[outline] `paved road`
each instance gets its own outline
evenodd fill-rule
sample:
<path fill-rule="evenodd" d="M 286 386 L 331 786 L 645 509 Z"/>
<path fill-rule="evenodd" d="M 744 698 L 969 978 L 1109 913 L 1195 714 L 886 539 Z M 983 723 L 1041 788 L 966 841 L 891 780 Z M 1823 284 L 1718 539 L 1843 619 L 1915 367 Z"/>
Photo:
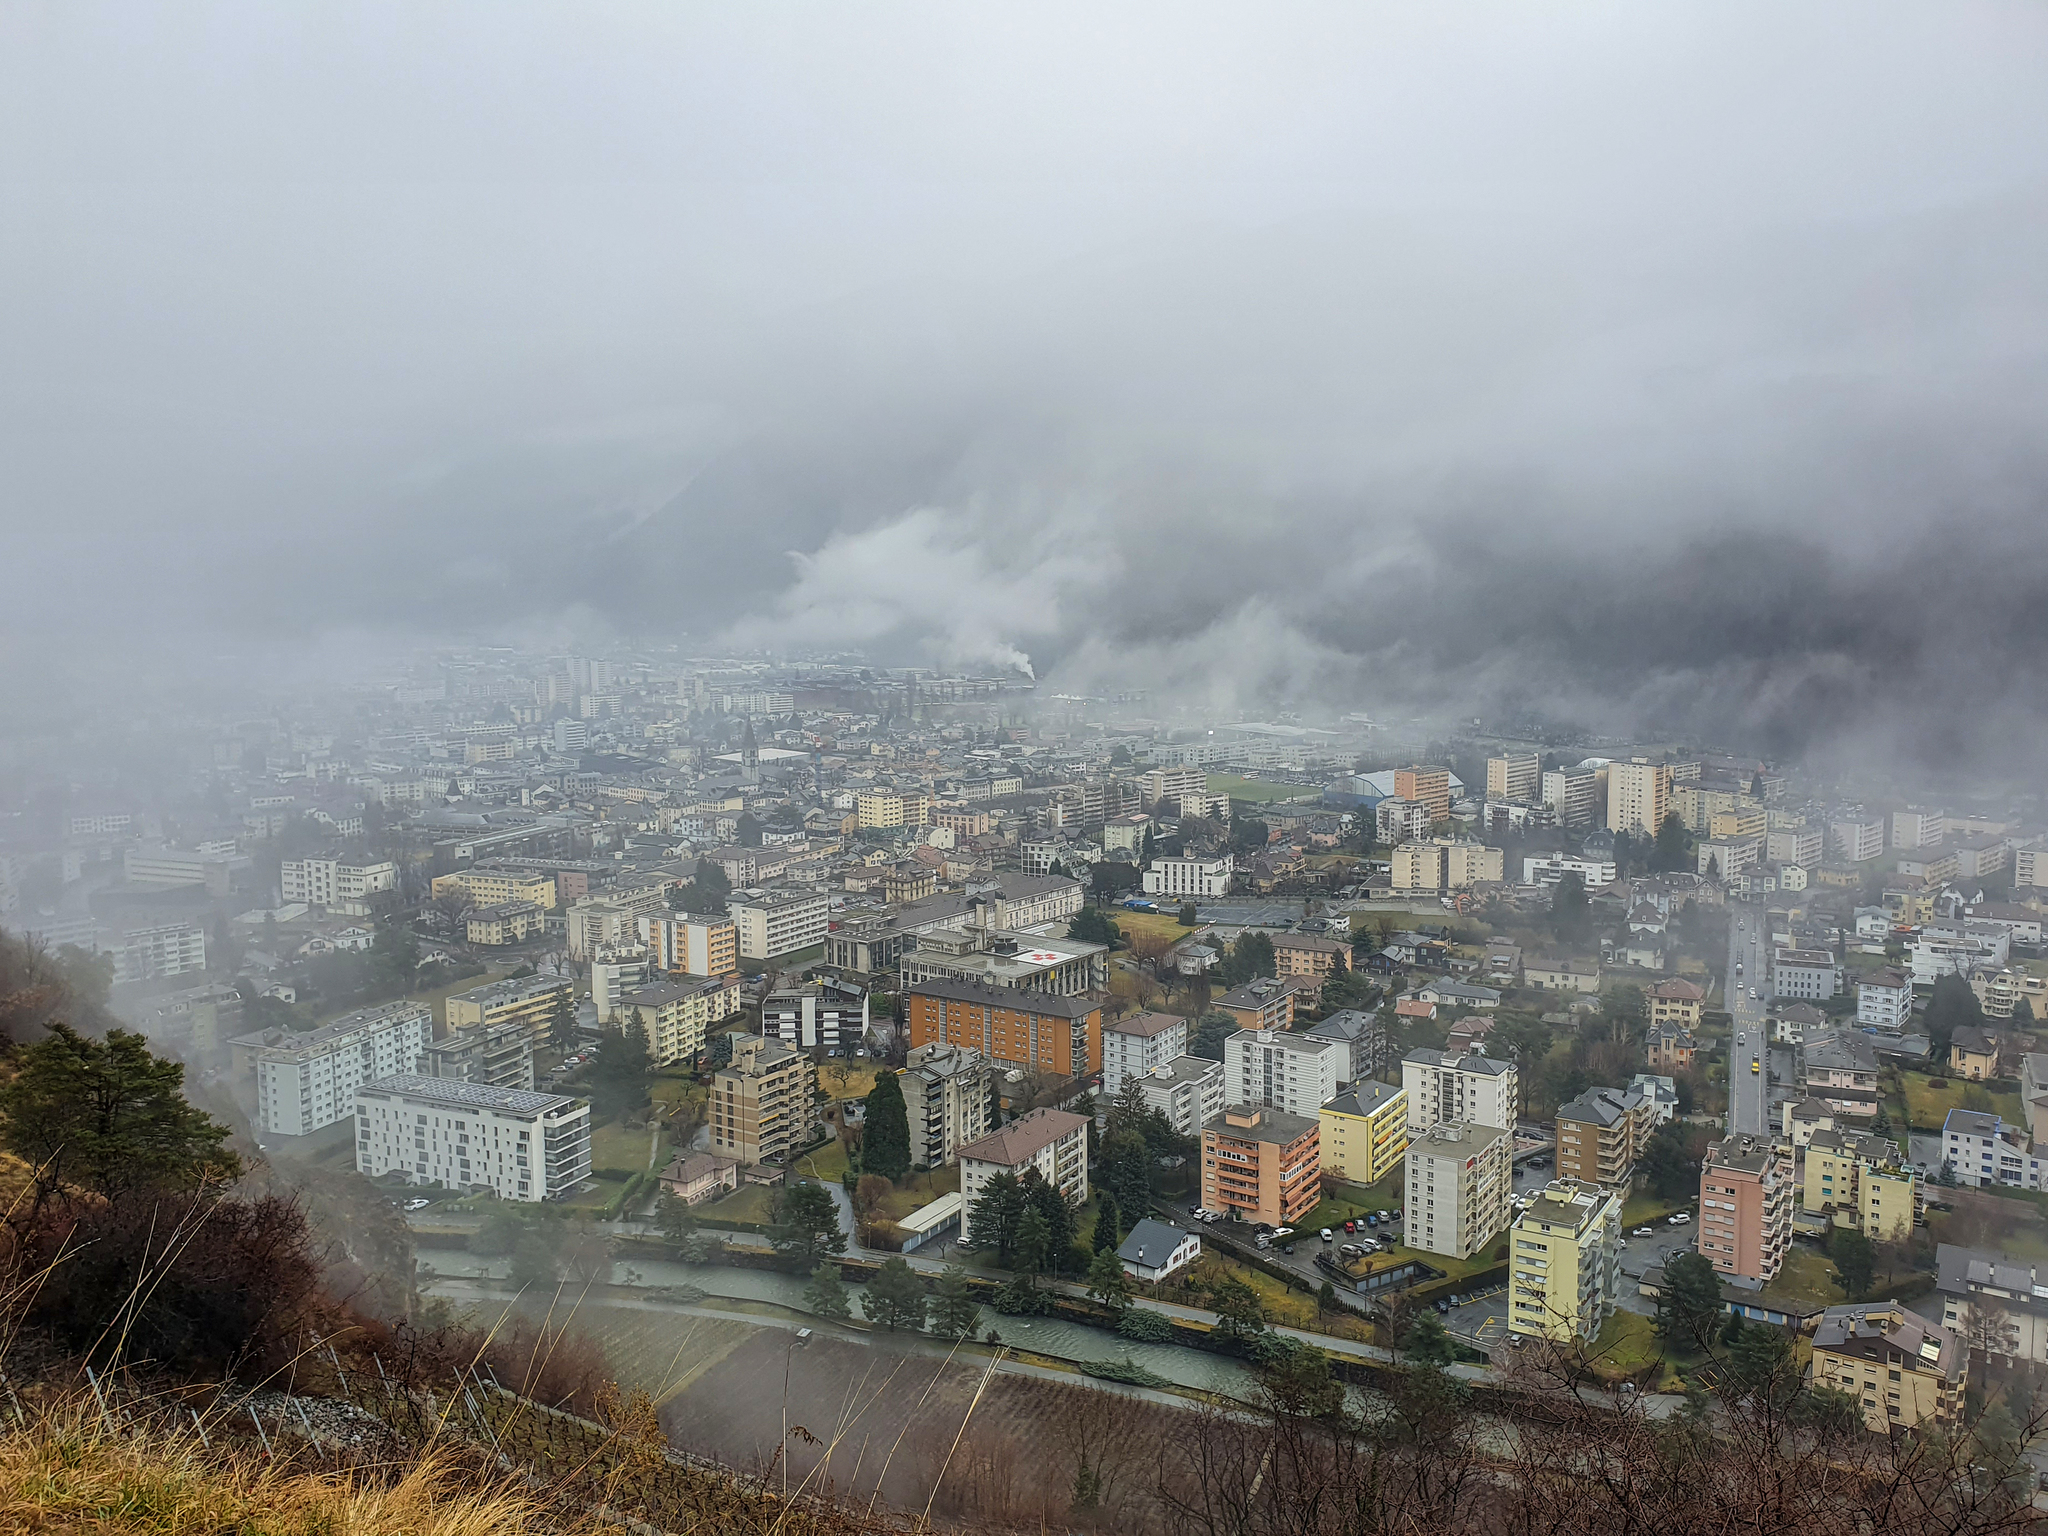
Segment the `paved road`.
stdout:
<path fill-rule="evenodd" d="M 1770 1079 L 1765 1017 L 1768 994 L 1768 954 L 1762 909 L 1748 904 L 1729 902 L 1730 919 L 1730 950 L 1723 985 L 1734 1025 L 1730 1052 L 1728 1129 L 1733 1134 L 1764 1135 L 1768 1130 Z"/>

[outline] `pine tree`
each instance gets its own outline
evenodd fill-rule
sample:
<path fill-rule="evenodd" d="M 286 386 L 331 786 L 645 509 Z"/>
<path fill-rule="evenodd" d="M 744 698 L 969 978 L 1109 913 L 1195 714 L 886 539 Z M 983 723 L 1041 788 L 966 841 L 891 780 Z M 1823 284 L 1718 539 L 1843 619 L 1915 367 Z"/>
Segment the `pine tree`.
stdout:
<path fill-rule="evenodd" d="M 576 1012 L 571 988 L 566 985 L 557 989 L 553 995 L 549 1016 L 548 1039 L 550 1044 L 559 1050 L 567 1050 L 573 1047 L 577 1039 Z"/>
<path fill-rule="evenodd" d="M 863 1169 L 899 1183 L 907 1177 L 911 1166 L 911 1157 L 907 1109 L 896 1072 L 885 1069 L 876 1074 L 875 1086 L 865 1099 L 865 1117 L 862 1135 Z"/>
<path fill-rule="evenodd" d="M 921 1282 L 902 1257 L 887 1259 L 865 1288 L 861 1300 L 863 1316 L 889 1330 L 921 1331 L 926 1325 L 927 1301 Z"/>
<path fill-rule="evenodd" d="M 960 1265 L 949 1265 L 943 1272 L 936 1286 L 931 1303 L 930 1330 L 942 1338 L 968 1338 L 973 1336 L 979 1316 L 979 1306 L 971 1294 L 966 1273 Z"/>
<path fill-rule="evenodd" d="M 1120 1214 L 1117 1201 L 1113 1193 L 1104 1192 L 1101 1197 L 1093 1233 L 1092 1248 L 1095 1253 L 1113 1252 L 1121 1240 L 1119 1229 Z"/>
<path fill-rule="evenodd" d="M 1012 1262 L 1018 1232 L 1026 1206 L 1020 1182 L 1014 1174 L 1002 1172 L 992 1176 L 985 1184 L 968 1212 L 967 1236 L 978 1250 L 995 1252 L 999 1265 L 1006 1267 Z"/>
<path fill-rule="evenodd" d="M 1028 1275 L 1041 1274 L 1048 1268 L 1052 1253 L 1051 1234 L 1044 1215 L 1034 1201 L 1028 1204 L 1018 1224 L 1014 1247 L 1016 1268 Z"/>
<path fill-rule="evenodd" d="M 844 1320 L 851 1316 L 850 1300 L 837 1264 L 828 1260 L 820 1262 L 813 1270 L 804 1294 L 805 1304 L 810 1311 L 820 1316 Z"/>
<path fill-rule="evenodd" d="M 1120 1313 L 1129 1305 L 1130 1295 L 1129 1279 L 1114 1250 L 1105 1250 L 1097 1253 L 1088 1271 L 1088 1294 L 1099 1303 L 1114 1312 Z"/>

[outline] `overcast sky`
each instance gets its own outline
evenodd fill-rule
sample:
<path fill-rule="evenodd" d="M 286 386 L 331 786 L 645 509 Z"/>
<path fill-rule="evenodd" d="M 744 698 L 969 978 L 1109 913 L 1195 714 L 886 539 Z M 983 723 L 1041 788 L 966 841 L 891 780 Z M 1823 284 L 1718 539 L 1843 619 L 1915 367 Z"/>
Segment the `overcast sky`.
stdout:
<path fill-rule="evenodd" d="M 1797 750 L 1815 739 L 2008 761 L 2040 757 L 2048 634 L 2048 10 L 2033 4 L 1279 6 L 530 6 L 0 6 L 0 515 L 7 523 L 9 666 L 134 633 L 198 666 L 218 643 L 326 653 L 417 632 L 863 647 L 880 660 L 1031 666 L 1061 688 L 1146 684 L 1229 708 L 1295 698 L 1403 709 L 1443 696 Z"/>

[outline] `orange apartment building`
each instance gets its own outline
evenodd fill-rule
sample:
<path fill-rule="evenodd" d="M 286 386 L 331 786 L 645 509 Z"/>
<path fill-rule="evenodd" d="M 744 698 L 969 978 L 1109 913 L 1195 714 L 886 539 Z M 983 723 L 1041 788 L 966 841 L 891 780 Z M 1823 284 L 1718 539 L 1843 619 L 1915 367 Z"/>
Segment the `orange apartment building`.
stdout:
<path fill-rule="evenodd" d="M 1274 934 L 1272 940 L 1278 978 L 1293 978 L 1303 985 L 1311 999 L 1319 998 L 1323 983 L 1341 967 L 1349 968 L 1350 946 L 1337 940 L 1289 932 Z"/>
<path fill-rule="evenodd" d="M 1209 1210 L 1235 1212 L 1242 1220 L 1276 1226 L 1296 1223 L 1314 1209 L 1320 1199 L 1320 1122 L 1260 1105 L 1231 1105 L 1203 1127 L 1202 1204 Z"/>
<path fill-rule="evenodd" d="M 971 981 L 937 978 L 913 983 L 904 993 L 912 1049 L 939 1042 L 976 1049 L 1002 1067 L 1043 1074 L 1082 1078 L 1102 1069 L 1102 1020 L 1100 1003 L 1083 996 L 1061 997 L 1038 991 L 991 986 Z"/>
<path fill-rule="evenodd" d="M 1429 809 L 1433 823 L 1449 819 L 1451 798 L 1448 769 L 1415 766 L 1396 770 L 1394 777 L 1394 794 L 1396 798 L 1426 805 Z"/>
<path fill-rule="evenodd" d="M 1789 1250 L 1796 1193 L 1792 1160 L 1771 1139 L 1742 1135 L 1710 1145 L 1702 1167 L 1697 1248 L 1721 1274 L 1767 1283 L 1778 1273 Z"/>

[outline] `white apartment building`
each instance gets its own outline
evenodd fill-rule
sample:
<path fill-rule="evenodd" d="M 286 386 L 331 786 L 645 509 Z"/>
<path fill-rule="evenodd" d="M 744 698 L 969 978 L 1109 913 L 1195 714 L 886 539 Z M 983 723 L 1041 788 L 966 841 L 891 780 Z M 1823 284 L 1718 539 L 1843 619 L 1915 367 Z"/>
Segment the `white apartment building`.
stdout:
<path fill-rule="evenodd" d="M 1089 1186 L 1087 1135 L 1089 1119 L 1050 1107 L 1033 1110 L 978 1139 L 957 1148 L 961 1174 L 961 1194 L 970 1225 L 976 1204 L 989 1180 L 999 1173 L 1018 1175 L 1035 1168 L 1045 1182 L 1080 1203 L 1087 1202 Z M 966 1236 L 971 1241 L 981 1240 L 970 1226 Z"/>
<path fill-rule="evenodd" d="M 645 1029 L 651 1061 L 657 1069 L 680 1061 L 692 1061 L 703 1051 L 710 1026 L 739 1011 L 739 986 L 720 979 L 665 975 L 641 987 L 623 991 L 617 1001 L 614 1022 L 628 1018 Z"/>
<path fill-rule="evenodd" d="M 1820 829 L 1803 827 L 1770 831 L 1766 838 L 1766 859 L 1773 864 L 1791 864 L 1808 869 L 1820 864 L 1824 851 L 1824 837 Z"/>
<path fill-rule="evenodd" d="M 1513 753 L 1487 759 L 1486 798 L 1526 803 L 1538 798 L 1542 776 L 1540 755 L 1536 753 Z"/>
<path fill-rule="evenodd" d="M 2035 844 L 2016 847 L 2013 852 L 2014 886 L 2038 888 L 2048 885 L 2048 847 Z"/>
<path fill-rule="evenodd" d="M 1599 777 L 1593 769 L 1547 770 L 1541 776 L 1541 801 L 1556 813 L 1559 825 L 1568 829 L 1594 825 L 1599 807 Z"/>
<path fill-rule="evenodd" d="M 1138 776 L 1137 783 L 1144 802 L 1148 806 L 1161 800 L 1177 802 L 1184 796 L 1205 796 L 1207 792 L 1207 774 L 1198 766 L 1153 768 Z"/>
<path fill-rule="evenodd" d="M 931 1169 L 955 1162 L 960 1148 L 988 1135 L 994 1084 L 994 1065 L 978 1050 L 945 1042 L 934 1042 L 911 1049 L 899 1079 L 908 1117 L 912 1165 Z"/>
<path fill-rule="evenodd" d="M 1450 1122 L 1430 1126 L 1407 1147 L 1404 1169 L 1404 1234 L 1407 1247 L 1463 1260 L 1483 1250 L 1506 1226 L 1510 1215 L 1512 1132 L 1498 1128 Z"/>
<path fill-rule="evenodd" d="M 1409 1052 L 1402 1061 L 1402 1085 L 1407 1094 L 1409 1135 L 1414 1139 L 1434 1125 L 1448 1122 L 1513 1131 L 1519 1110 L 1519 1074 L 1515 1062 L 1490 1059 L 1476 1051 L 1460 1056 L 1446 1051 L 1424 1048 Z"/>
<path fill-rule="evenodd" d="M 654 884 L 633 889 L 615 890 L 602 898 L 586 898 L 572 905 L 566 915 L 567 946 L 571 957 L 582 962 L 603 951 L 627 952 L 641 948 L 643 920 L 666 912 L 666 890 L 662 885 Z"/>
<path fill-rule="evenodd" d="M 834 1054 L 852 1049 L 864 1041 L 869 1021 L 867 993 L 842 992 L 813 983 L 783 988 L 767 994 L 761 1006 L 761 1035 L 805 1051 L 822 1047 Z"/>
<path fill-rule="evenodd" d="M 1895 969 L 1887 968 L 1867 975 L 1858 984 L 1856 1021 L 1862 1027 L 1890 1033 L 1903 1033 L 1911 1019 L 1913 996 L 1911 982 L 1905 974 Z"/>
<path fill-rule="evenodd" d="M 1523 884 L 1553 885 L 1569 873 L 1578 874 L 1587 890 L 1599 889 L 1613 884 L 1618 876 L 1615 861 L 1560 855 L 1546 856 L 1525 856 L 1523 860 Z"/>
<path fill-rule="evenodd" d="M 434 1036 L 431 1008 L 423 1002 L 403 1001 L 350 1013 L 326 1026 L 304 1034 L 273 1030 L 233 1040 L 237 1055 L 253 1064 L 257 1099 L 255 1122 L 261 1130 L 275 1135 L 305 1136 L 354 1114 L 357 1089 L 366 1081 L 417 1070 Z"/>
<path fill-rule="evenodd" d="M 1225 1064 L 1194 1055 L 1181 1055 L 1135 1079 L 1145 1108 L 1160 1111 L 1179 1132 L 1192 1137 L 1199 1136 L 1204 1124 L 1225 1109 Z"/>
<path fill-rule="evenodd" d="M 1146 1011 L 1111 1023 L 1106 1021 L 1102 1028 L 1102 1095 L 1106 1101 L 1120 1097 L 1129 1078 L 1140 1077 L 1186 1053 L 1189 1036 L 1188 1020 L 1180 1016 Z"/>
<path fill-rule="evenodd" d="M 1833 821 L 1828 829 L 1838 854 L 1845 862 L 1858 863 L 1879 857 L 1885 850 L 1886 821 L 1880 817 L 1872 818 L 1860 817 Z"/>
<path fill-rule="evenodd" d="M 368 900 L 374 894 L 397 889 L 396 864 L 389 860 L 361 861 L 337 855 L 319 855 L 282 861 L 280 877 L 281 898 L 285 903 L 299 902 L 361 916 L 369 911 Z"/>
<path fill-rule="evenodd" d="M 1825 1001 L 1835 996 L 1842 984 L 1842 972 L 1829 952 L 1781 948 L 1774 951 L 1772 966 L 1772 987 L 1775 998 L 1811 1001 Z"/>
<path fill-rule="evenodd" d="M 1758 865 L 1763 854 L 1764 838 L 1749 838 L 1701 841 L 1696 847 L 1696 870 L 1701 875 L 1714 874 L 1724 881 L 1750 870 Z"/>
<path fill-rule="evenodd" d="M 1234 1032 L 1225 1042 L 1224 1091 L 1229 1104 L 1264 1105 L 1310 1121 L 1317 1121 L 1321 1106 L 1335 1097 L 1350 1062 L 1346 1043 L 1269 1029 Z"/>
<path fill-rule="evenodd" d="M 130 983 L 205 971 L 207 962 L 205 932 L 199 925 L 170 924 L 125 932 L 112 948 L 115 983 Z"/>
<path fill-rule="evenodd" d="M 1943 811 L 1910 807 L 1894 811 L 1890 819 L 1891 847 L 1895 849 L 1916 849 L 1941 845 L 1947 838 L 1947 817 Z"/>
<path fill-rule="evenodd" d="M 823 943 L 830 927 L 828 896 L 806 891 L 770 891 L 750 890 L 730 897 L 727 908 L 737 931 L 740 957 L 751 960 L 766 960 Z"/>
<path fill-rule="evenodd" d="M 1426 839 L 1432 824 L 1431 807 L 1421 801 L 1389 796 L 1378 802 L 1374 809 L 1375 836 L 1378 843 L 1391 845 Z"/>
<path fill-rule="evenodd" d="M 1196 899 L 1217 899 L 1228 895 L 1234 870 L 1233 857 L 1227 853 L 1213 859 L 1175 858 L 1158 858 L 1142 877 L 1143 891 L 1149 895 Z"/>
<path fill-rule="evenodd" d="M 371 1179 L 397 1173 L 408 1182 L 468 1190 L 488 1189 L 502 1199 L 529 1202 L 565 1198 L 590 1177 L 591 1115 L 587 1101 L 554 1094 L 492 1087 L 450 1079 L 398 1074 L 365 1082 L 357 1091 L 357 1169 Z"/>

